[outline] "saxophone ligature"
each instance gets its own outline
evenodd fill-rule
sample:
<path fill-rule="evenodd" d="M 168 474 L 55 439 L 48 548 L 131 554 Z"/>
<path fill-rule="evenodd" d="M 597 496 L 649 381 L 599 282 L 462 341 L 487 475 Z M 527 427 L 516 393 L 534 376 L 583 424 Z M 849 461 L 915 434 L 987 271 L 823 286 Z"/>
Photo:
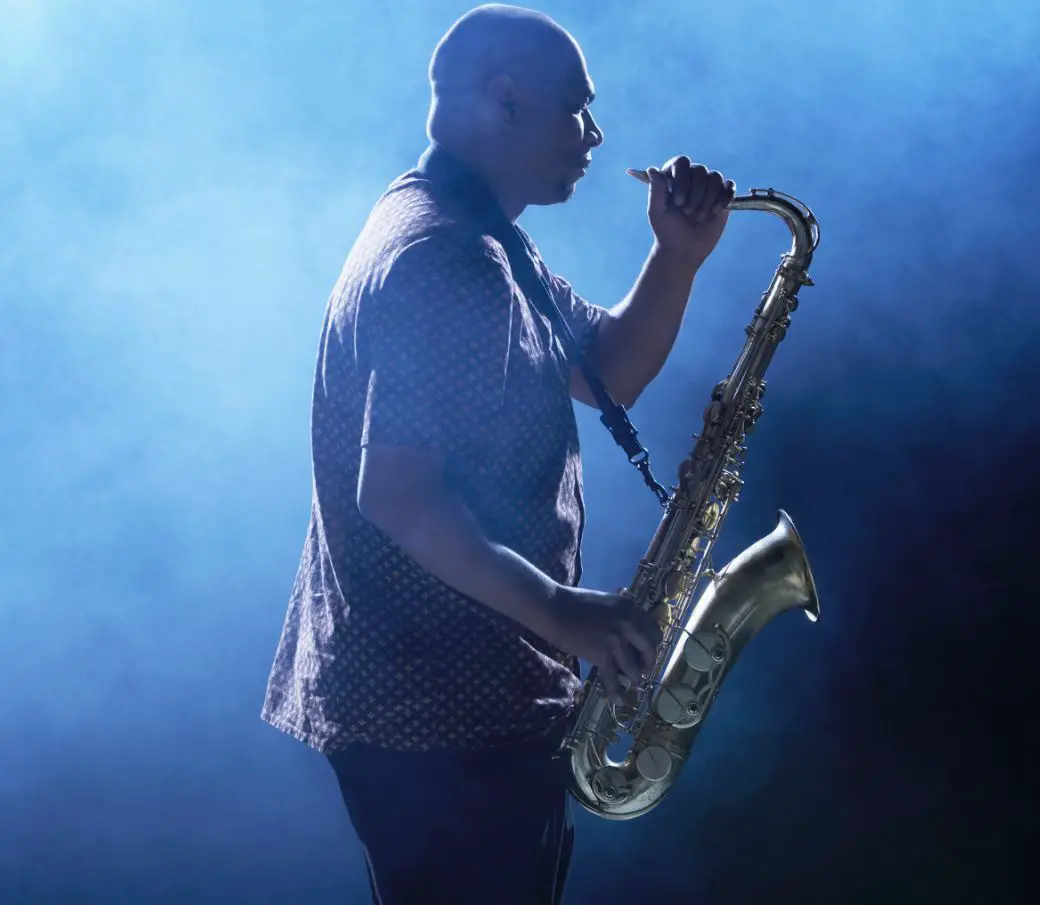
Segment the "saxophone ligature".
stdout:
<path fill-rule="evenodd" d="M 581 689 L 575 723 L 563 746 L 571 764 L 571 793 L 590 813 L 620 821 L 644 815 L 657 805 L 674 786 L 721 685 L 741 651 L 766 623 L 785 610 L 800 609 L 814 622 L 820 613 L 816 588 L 801 538 L 788 514 L 779 509 L 776 527 L 716 572 L 711 566 L 711 552 L 742 485 L 747 437 L 764 409 L 765 373 L 790 324 L 800 287 L 813 284 L 807 272 L 819 240 L 819 226 L 810 209 L 797 199 L 769 188 L 734 197 L 727 210 L 762 210 L 782 219 L 793 238 L 745 331 L 746 340 L 729 375 L 715 386 L 703 416 L 703 427 L 666 502 L 662 518 L 630 586 L 622 591 L 658 620 L 663 632 L 654 665 L 638 685 L 627 685 L 622 704 L 612 705 L 593 668 Z M 629 170 L 629 174 L 648 183 L 646 171 Z"/>

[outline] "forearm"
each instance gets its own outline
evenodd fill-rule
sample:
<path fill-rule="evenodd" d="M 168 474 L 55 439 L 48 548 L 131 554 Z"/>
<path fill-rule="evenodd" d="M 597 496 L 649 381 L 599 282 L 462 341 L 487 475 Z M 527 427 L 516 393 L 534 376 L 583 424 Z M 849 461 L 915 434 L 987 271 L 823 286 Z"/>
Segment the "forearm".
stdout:
<path fill-rule="evenodd" d="M 474 516 L 459 497 L 441 489 L 409 500 L 407 512 L 368 518 L 422 567 L 452 588 L 510 618 L 543 637 L 551 636 L 551 610 L 558 584 L 515 552 L 488 539 Z"/>
<path fill-rule="evenodd" d="M 655 243 L 632 289 L 623 300 L 609 311 L 609 315 L 600 326 L 595 347 L 595 360 L 606 384 L 616 398 L 631 406 L 646 387 L 659 373 L 677 337 L 690 296 L 695 276 L 701 262 L 665 253 Z"/>

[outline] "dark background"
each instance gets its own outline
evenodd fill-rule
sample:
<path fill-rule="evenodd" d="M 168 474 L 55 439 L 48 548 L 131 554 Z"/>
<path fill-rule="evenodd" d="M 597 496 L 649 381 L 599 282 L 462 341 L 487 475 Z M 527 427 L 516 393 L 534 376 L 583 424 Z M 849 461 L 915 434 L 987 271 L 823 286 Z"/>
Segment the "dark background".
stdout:
<path fill-rule="evenodd" d="M 468 4 L 220 4 L 115 4 L 98 10 L 56 1 L 8 8 L 0 48 L 0 224 L 0 732 L 0 899 L 4 904 L 365 902 L 360 854 L 322 758 L 259 721 L 259 707 L 303 538 L 309 500 L 308 402 L 314 351 L 325 297 L 372 202 L 424 149 L 425 67 L 434 42 Z M 572 204 L 523 216 L 548 262 L 591 300 L 610 306 L 627 290 L 649 245 L 644 190 L 622 173 L 685 152 L 749 187 L 771 185 L 808 202 L 820 220 L 823 238 L 791 329 L 770 370 L 765 413 L 751 441 L 745 487 L 718 546 L 722 562 L 771 529 L 778 506 L 792 514 L 809 551 L 824 611 L 818 625 L 787 613 L 765 628 L 726 681 L 676 791 L 648 817 L 618 825 L 582 814 L 568 902 L 1011 903 L 1030 901 L 1035 815 L 1036 597 L 1038 254 L 1038 13 L 1024 2 L 754 3 L 549 3 L 541 7 L 577 35 L 588 57 L 607 140 Z M 789 240 L 778 220 L 737 214 L 700 278 L 673 357 L 631 414 L 661 476 L 674 473 L 713 385 L 733 364 L 752 310 Z M 584 584 L 609 590 L 629 582 L 660 512 L 589 410 L 581 410 L 589 526 Z"/>

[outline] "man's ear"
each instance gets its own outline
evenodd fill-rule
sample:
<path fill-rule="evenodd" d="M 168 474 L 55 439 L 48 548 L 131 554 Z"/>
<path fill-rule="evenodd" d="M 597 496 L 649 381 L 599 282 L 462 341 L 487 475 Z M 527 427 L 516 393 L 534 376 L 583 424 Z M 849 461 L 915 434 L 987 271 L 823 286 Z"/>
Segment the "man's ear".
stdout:
<path fill-rule="evenodd" d="M 514 123 L 517 113 L 517 93 L 515 83 L 511 76 L 504 74 L 498 74 L 490 80 L 487 87 L 488 95 L 491 99 L 496 109 L 500 112 L 503 122 L 510 124 Z"/>

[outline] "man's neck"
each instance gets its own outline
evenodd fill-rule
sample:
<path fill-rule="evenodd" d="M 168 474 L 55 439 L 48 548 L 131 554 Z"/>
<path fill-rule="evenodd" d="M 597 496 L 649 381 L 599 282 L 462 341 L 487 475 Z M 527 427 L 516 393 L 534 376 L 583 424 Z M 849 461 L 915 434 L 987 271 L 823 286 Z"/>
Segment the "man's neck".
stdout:
<path fill-rule="evenodd" d="M 509 159 L 506 154 L 486 146 L 455 144 L 441 144 L 443 148 L 467 167 L 481 180 L 497 201 L 508 219 L 514 223 L 524 211 L 527 205 L 517 190 L 519 180 L 501 165 L 501 161 Z"/>

